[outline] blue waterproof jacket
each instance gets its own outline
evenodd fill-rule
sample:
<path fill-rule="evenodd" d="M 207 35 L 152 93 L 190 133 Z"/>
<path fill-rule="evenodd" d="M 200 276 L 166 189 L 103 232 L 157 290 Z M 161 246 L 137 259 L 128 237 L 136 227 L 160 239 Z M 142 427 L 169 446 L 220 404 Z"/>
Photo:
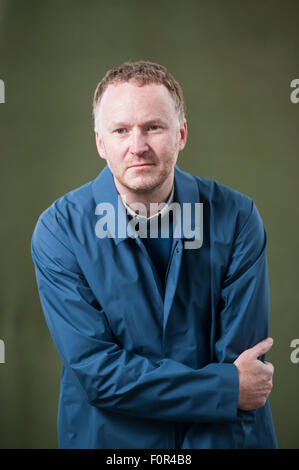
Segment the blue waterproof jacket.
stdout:
<path fill-rule="evenodd" d="M 40 215 L 34 231 L 31 246 L 40 298 L 46 321 L 62 361 L 58 417 L 59 448 L 98 448 L 111 449 L 134 448 L 155 449 L 244 448 L 273 448 L 277 446 L 269 403 L 254 411 L 238 411 L 238 372 L 233 362 L 240 353 L 268 336 L 269 310 L 269 297 L 266 252 L 266 236 L 262 220 L 252 200 L 246 196 L 214 181 L 186 173 L 175 167 L 175 201 L 182 203 L 203 203 L 203 243 L 199 249 L 185 249 L 184 233 L 174 239 L 164 292 L 159 276 L 140 238 L 132 238 L 128 235 L 102 238 L 96 237 L 95 226 L 100 217 L 96 213 L 97 205 L 105 202 L 117 206 L 117 192 L 111 172 L 107 166 L 94 180 L 62 196 Z"/>

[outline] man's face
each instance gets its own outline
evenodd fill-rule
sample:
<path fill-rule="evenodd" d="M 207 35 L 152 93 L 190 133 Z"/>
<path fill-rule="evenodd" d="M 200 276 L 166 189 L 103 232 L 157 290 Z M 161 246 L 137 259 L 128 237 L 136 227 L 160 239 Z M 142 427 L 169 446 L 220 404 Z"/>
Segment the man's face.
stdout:
<path fill-rule="evenodd" d="M 118 84 L 109 84 L 102 97 L 99 111 L 99 132 L 96 132 L 96 138 L 97 146 L 100 156 L 105 159 L 114 176 L 116 187 L 121 192 L 132 191 L 137 193 L 150 191 L 168 184 L 172 187 L 174 166 L 180 150 L 184 148 L 186 142 L 187 132 L 186 122 L 180 125 L 174 101 L 166 87 L 160 84 L 151 84 L 140 86 L 133 82 L 122 82 Z"/>

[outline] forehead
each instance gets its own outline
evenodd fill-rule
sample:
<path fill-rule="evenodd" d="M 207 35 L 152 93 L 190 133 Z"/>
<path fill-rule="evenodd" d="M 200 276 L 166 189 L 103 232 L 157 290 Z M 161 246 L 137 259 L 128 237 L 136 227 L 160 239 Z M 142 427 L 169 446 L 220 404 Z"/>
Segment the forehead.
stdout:
<path fill-rule="evenodd" d="M 102 97 L 100 105 L 101 111 L 103 113 L 108 117 L 113 117 L 121 115 L 135 114 L 147 116 L 149 114 L 157 114 L 160 116 L 168 116 L 171 114 L 176 113 L 174 100 L 166 87 L 162 84 L 153 83 L 140 86 L 136 83 L 132 82 L 123 82 L 115 84 L 109 84 Z"/>

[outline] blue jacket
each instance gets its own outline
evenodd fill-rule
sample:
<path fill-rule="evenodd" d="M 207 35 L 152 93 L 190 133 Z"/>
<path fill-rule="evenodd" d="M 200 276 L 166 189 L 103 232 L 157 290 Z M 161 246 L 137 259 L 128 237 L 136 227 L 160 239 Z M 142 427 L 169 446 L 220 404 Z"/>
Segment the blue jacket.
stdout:
<path fill-rule="evenodd" d="M 175 167 L 175 193 L 177 202 L 203 202 L 203 243 L 200 249 L 184 249 L 184 233 L 174 239 L 164 295 L 160 279 L 139 237 L 134 239 L 129 236 L 97 238 L 94 227 L 99 219 L 95 209 L 99 203 L 108 202 L 116 208 L 118 195 L 108 166 L 94 180 L 60 197 L 39 216 L 32 238 L 31 247 L 40 298 L 46 321 L 62 361 L 58 417 L 59 448 L 98 448 L 111 449 L 134 448 L 152 449 L 247 448 L 275 448 L 277 444 L 268 400 L 264 407 L 251 411 L 238 411 L 238 372 L 233 362 L 240 353 L 268 336 L 269 310 L 269 297 L 266 252 L 266 236 L 262 220 L 252 200 L 238 192 L 216 182 L 186 173 Z"/>

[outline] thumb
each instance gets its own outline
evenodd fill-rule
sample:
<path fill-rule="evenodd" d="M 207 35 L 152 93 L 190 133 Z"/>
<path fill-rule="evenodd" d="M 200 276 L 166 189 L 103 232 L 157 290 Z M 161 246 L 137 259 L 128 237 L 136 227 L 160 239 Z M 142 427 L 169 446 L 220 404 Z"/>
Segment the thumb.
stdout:
<path fill-rule="evenodd" d="M 271 348 L 273 344 L 273 338 L 269 337 L 265 339 L 264 339 L 248 350 L 248 352 L 252 358 L 253 358 L 257 359 L 258 357 L 263 355 L 267 353 Z"/>

